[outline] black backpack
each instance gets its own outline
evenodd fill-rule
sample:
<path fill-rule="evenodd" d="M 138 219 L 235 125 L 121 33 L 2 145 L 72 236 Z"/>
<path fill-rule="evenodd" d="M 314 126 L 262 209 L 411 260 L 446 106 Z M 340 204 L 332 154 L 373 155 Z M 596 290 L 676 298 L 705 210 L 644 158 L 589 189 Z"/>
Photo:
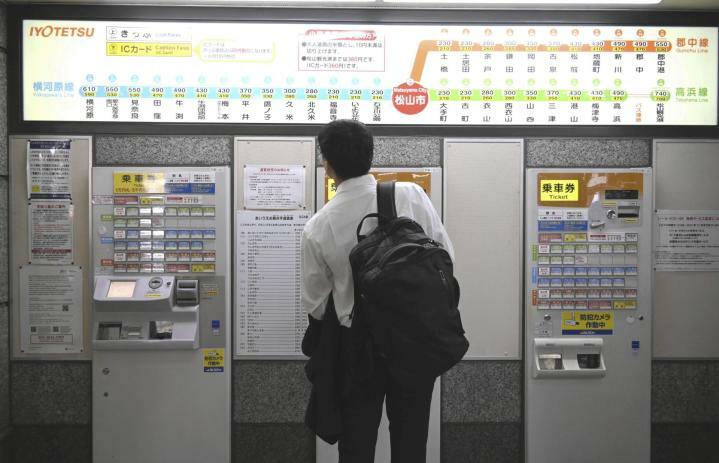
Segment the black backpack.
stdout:
<path fill-rule="evenodd" d="M 386 359 L 389 372 L 397 381 L 412 385 L 418 379 L 436 378 L 460 361 L 468 349 L 469 343 L 465 337 L 458 308 L 459 286 L 453 275 L 453 264 L 447 251 L 425 234 L 421 226 L 410 218 L 397 216 L 394 198 L 395 182 L 377 184 L 378 213 L 365 216 L 357 227 L 358 244 L 352 249 L 349 256 L 354 282 L 354 305 L 352 315 L 352 336 L 355 340 L 365 338 L 370 339 L 374 353 Z M 368 235 L 360 235 L 364 220 L 375 217 L 379 225 Z"/>

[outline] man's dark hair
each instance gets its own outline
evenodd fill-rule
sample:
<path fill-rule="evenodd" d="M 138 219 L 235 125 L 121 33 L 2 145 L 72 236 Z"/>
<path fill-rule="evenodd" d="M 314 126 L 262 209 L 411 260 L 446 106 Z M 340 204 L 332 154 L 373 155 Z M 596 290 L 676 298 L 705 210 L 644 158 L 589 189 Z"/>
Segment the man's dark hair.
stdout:
<path fill-rule="evenodd" d="M 368 173 L 372 163 L 373 155 L 373 139 L 372 135 L 365 125 L 360 122 L 352 120 L 336 120 L 326 125 L 317 136 L 322 155 L 331 166 L 340 179 L 347 179 L 364 175 Z"/>

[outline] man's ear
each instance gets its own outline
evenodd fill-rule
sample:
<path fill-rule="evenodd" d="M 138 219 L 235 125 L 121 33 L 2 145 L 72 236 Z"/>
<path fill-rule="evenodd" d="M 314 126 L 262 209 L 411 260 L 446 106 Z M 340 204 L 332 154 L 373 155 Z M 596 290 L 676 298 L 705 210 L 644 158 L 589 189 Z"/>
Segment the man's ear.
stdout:
<path fill-rule="evenodd" d="M 325 159 L 323 159 L 323 162 L 325 170 L 327 176 L 335 180 L 337 180 L 336 175 L 336 173 L 330 163 Z"/>

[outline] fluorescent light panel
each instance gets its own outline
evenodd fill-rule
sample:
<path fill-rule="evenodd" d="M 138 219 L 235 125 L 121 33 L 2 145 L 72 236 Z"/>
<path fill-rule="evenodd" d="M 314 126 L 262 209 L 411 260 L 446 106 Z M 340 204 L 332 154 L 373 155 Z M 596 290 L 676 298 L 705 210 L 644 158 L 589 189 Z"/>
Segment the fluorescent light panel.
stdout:
<path fill-rule="evenodd" d="M 505 0 L 450 0 L 445 2 L 434 0 L 381 0 L 385 3 L 428 3 L 443 4 L 447 3 L 464 4 L 488 4 L 512 6 L 512 5 L 525 4 L 558 5 L 581 5 L 585 6 L 614 4 L 615 5 L 644 4 L 658 4 L 663 0 L 589 0 L 585 1 L 569 0 L 556 0 L 552 1 L 538 0 L 515 0 L 511 1 Z"/>

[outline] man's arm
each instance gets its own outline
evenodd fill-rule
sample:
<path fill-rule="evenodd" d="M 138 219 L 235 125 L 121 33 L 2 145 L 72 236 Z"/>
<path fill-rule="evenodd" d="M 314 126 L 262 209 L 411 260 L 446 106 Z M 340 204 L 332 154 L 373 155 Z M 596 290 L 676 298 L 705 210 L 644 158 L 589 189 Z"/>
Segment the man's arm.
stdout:
<path fill-rule="evenodd" d="M 302 300 L 303 306 L 307 313 L 317 320 L 323 319 L 327 301 L 332 289 L 332 282 L 330 278 L 330 272 L 328 267 L 322 256 L 319 245 L 304 232 L 301 239 L 301 275 L 302 279 L 301 290 Z"/>

